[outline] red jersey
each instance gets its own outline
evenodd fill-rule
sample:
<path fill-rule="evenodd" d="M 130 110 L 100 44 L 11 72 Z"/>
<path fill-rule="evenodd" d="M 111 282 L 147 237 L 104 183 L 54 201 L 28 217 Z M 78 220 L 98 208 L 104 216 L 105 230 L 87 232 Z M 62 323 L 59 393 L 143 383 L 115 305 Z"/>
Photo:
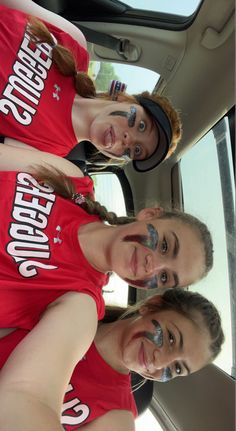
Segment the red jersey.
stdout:
<path fill-rule="evenodd" d="M 111 410 L 127 410 L 132 412 L 134 417 L 137 417 L 137 410 L 134 398 L 131 390 L 130 375 L 122 374 L 116 371 L 107 364 L 98 352 L 93 342 L 88 351 L 82 360 L 77 365 L 74 370 L 65 395 L 62 410 L 61 422 L 65 431 L 72 431 L 106 413 Z M 17 330 L 0 340 L 0 368 L 3 366 L 9 355 L 14 348 L 24 337 L 28 331 L 21 330 Z"/>
<path fill-rule="evenodd" d="M 67 77 L 61 74 L 58 69 L 52 62 L 52 47 L 46 43 L 36 45 L 30 41 L 29 33 L 27 28 L 28 14 L 0 5 L 0 50 L 2 58 L 0 72 L 0 135 L 22 141 L 40 150 L 63 156 L 67 155 L 78 142 L 73 129 L 71 114 L 73 101 L 75 96 L 74 77 Z M 75 57 L 77 70 L 86 72 L 88 67 L 88 52 L 81 46 L 68 34 L 51 24 L 46 23 L 49 30 L 60 44 L 70 49 Z"/>
<path fill-rule="evenodd" d="M 102 287 L 107 283 L 108 277 L 91 266 L 83 254 L 77 236 L 79 227 L 84 224 L 100 221 L 98 217 L 89 215 L 74 202 L 56 195 L 51 187 L 45 184 L 39 184 L 29 173 L 15 172 L 0 172 L 0 280 L 0 327 L 14 327 L 30 329 L 34 326 L 49 303 L 69 291 L 76 291 L 86 293 L 94 298 L 97 306 L 98 318 L 102 319 L 104 312 L 104 302 L 102 296 Z M 92 192 L 93 186 L 90 177 L 76 178 L 77 187 L 84 194 Z"/>

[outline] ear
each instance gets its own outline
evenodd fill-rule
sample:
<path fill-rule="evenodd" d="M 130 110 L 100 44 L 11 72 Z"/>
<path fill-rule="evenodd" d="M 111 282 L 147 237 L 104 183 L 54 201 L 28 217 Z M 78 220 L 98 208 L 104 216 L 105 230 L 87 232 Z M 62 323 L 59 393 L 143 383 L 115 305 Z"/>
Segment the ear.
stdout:
<path fill-rule="evenodd" d="M 143 316 L 149 313 L 147 312 L 149 311 L 148 308 L 148 306 L 144 304 L 145 305 L 142 305 L 139 309 L 139 311 L 138 311 L 141 316 Z"/>
<path fill-rule="evenodd" d="M 150 313 L 155 310 L 155 306 L 160 305 L 162 301 L 162 296 L 159 294 L 155 294 L 157 295 L 150 296 L 150 297 L 146 299 L 145 303 L 141 305 L 141 306 L 139 309 L 139 314 L 142 316 L 144 316 Z"/>
<path fill-rule="evenodd" d="M 162 215 L 163 215 L 164 211 L 165 210 L 161 207 L 156 207 L 152 208 L 145 208 L 140 211 L 139 212 L 136 217 L 136 218 L 138 221 L 142 221 L 154 218 L 154 217 L 158 217 Z"/>

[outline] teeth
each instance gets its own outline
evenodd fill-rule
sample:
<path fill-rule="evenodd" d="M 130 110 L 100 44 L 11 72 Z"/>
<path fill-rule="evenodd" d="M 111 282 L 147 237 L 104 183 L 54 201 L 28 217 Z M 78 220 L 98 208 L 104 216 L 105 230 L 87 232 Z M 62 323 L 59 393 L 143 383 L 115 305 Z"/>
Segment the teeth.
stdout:
<path fill-rule="evenodd" d="M 106 139 L 105 148 L 110 149 L 112 146 L 112 137 L 111 132 L 109 132 Z"/>

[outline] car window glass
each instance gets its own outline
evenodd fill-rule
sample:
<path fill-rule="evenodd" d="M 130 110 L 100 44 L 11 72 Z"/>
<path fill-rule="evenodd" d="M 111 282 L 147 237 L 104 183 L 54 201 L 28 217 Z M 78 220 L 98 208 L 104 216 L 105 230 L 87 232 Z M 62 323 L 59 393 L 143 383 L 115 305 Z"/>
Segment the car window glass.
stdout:
<path fill-rule="evenodd" d="M 125 202 L 121 185 L 116 175 L 112 173 L 106 173 L 100 173 L 92 174 L 92 178 L 94 182 L 96 200 L 97 200 L 102 204 L 110 211 L 114 211 L 117 215 L 121 216 L 125 216 L 126 214 Z M 112 274 L 110 278 L 109 282 L 103 289 L 103 296 L 106 304 L 113 305 L 117 305 L 125 307 L 127 306 L 128 296 L 128 287 L 127 283 L 120 279 L 116 274 Z"/>
<path fill-rule="evenodd" d="M 176 1 L 170 0 L 164 0 L 166 1 L 160 0 L 122 0 L 122 2 L 136 9 L 146 10 L 149 11 L 160 12 L 178 15 L 185 16 L 189 16 L 194 13 L 200 3 L 200 0 L 180 0 L 182 1 L 174 0 Z"/>
<path fill-rule="evenodd" d="M 232 299 L 235 280 L 234 224 L 235 200 L 232 157 L 228 124 L 228 118 L 222 120 L 214 129 L 210 131 L 182 158 L 181 167 L 184 207 L 185 211 L 192 213 L 206 222 L 212 234 L 214 247 L 214 264 L 213 268 L 205 279 L 191 286 L 191 290 L 199 291 L 216 305 L 221 314 L 222 322 L 226 340 L 221 353 L 214 362 L 229 374 L 233 374 L 233 359 L 232 351 L 235 341 L 233 332 L 235 315 L 234 304 Z M 217 135 L 219 139 L 216 145 Z"/>
<path fill-rule="evenodd" d="M 100 62 L 96 61 L 90 61 L 88 73 L 95 83 L 96 89 L 99 92 L 105 92 L 109 90 L 110 84 L 113 79 L 119 80 L 123 82 L 127 85 L 126 91 L 130 94 L 135 94 L 144 91 L 148 91 L 152 92 L 156 85 L 160 77 L 160 75 L 153 71 L 145 68 L 123 64 L 117 63 Z"/>
<path fill-rule="evenodd" d="M 145 430 L 154 431 L 163 431 L 163 429 L 155 417 L 152 413 L 150 409 L 148 409 L 135 420 L 135 431 L 141 431 Z"/>

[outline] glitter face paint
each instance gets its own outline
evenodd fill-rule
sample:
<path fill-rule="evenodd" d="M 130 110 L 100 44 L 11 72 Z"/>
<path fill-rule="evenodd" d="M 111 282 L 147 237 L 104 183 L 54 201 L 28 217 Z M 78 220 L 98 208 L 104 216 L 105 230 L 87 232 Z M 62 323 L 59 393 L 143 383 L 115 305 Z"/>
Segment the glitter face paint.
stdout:
<path fill-rule="evenodd" d="M 136 119 L 136 115 L 137 111 L 135 107 L 133 106 L 131 106 L 130 109 L 130 113 L 129 113 L 125 111 L 114 111 L 109 114 L 110 115 L 115 116 L 119 116 L 126 117 L 128 121 L 128 126 L 131 127 L 129 128 L 134 127 Z"/>
<path fill-rule="evenodd" d="M 169 367 L 165 367 L 167 368 L 164 368 L 163 372 L 159 380 L 162 382 L 166 382 L 172 379 L 172 373 Z"/>
<path fill-rule="evenodd" d="M 130 113 L 125 111 L 114 111 L 109 114 L 109 115 L 116 116 L 126 117 L 128 121 L 128 127 L 132 128 L 133 127 L 134 127 L 136 119 L 136 115 L 137 111 L 135 107 L 131 105 L 130 109 Z M 131 160 L 130 153 L 130 149 L 126 149 L 121 157 L 122 158 L 127 162 L 128 162 Z"/>
<path fill-rule="evenodd" d="M 138 288 L 153 289 L 158 287 L 157 282 L 157 276 L 153 276 L 152 278 L 148 279 L 140 280 L 132 280 L 127 278 L 123 279 L 129 284 Z"/>
<path fill-rule="evenodd" d="M 158 239 L 159 239 L 157 231 L 154 226 L 150 223 L 148 223 L 147 226 L 148 234 L 150 235 L 142 235 L 136 234 L 132 235 L 128 235 L 124 237 L 123 241 L 127 241 L 136 242 L 154 251 L 157 249 L 158 243 Z M 158 287 L 157 276 L 153 276 L 152 278 L 148 279 L 140 280 L 136 280 L 134 281 L 129 279 L 125 279 L 125 281 L 129 284 L 137 286 L 135 287 L 150 289 L 156 288 Z"/>
<path fill-rule="evenodd" d="M 133 235 L 129 235 L 125 236 L 123 240 L 126 241 L 137 242 L 145 247 L 146 247 L 154 251 L 157 249 L 158 243 L 158 239 L 159 239 L 157 231 L 154 226 L 150 223 L 148 223 L 147 226 L 147 228 L 149 235 L 141 235 L 137 234 Z"/>
<path fill-rule="evenodd" d="M 163 332 L 161 326 L 158 321 L 157 321 L 154 319 L 152 319 L 152 324 L 153 324 L 155 328 L 155 332 L 154 334 L 149 332 L 148 331 L 144 332 L 144 336 L 159 347 L 162 347 L 163 343 Z"/>
<path fill-rule="evenodd" d="M 152 319 L 152 322 L 155 328 L 155 332 L 154 334 L 149 332 L 148 331 L 144 332 L 144 336 L 159 347 L 162 347 L 163 345 L 163 331 L 159 322 L 154 319 Z M 167 368 L 164 368 L 161 376 L 159 380 L 162 382 L 166 382 L 172 379 L 173 376 L 172 375 L 171 369 L 169 367 L 165 367 Z"/>

